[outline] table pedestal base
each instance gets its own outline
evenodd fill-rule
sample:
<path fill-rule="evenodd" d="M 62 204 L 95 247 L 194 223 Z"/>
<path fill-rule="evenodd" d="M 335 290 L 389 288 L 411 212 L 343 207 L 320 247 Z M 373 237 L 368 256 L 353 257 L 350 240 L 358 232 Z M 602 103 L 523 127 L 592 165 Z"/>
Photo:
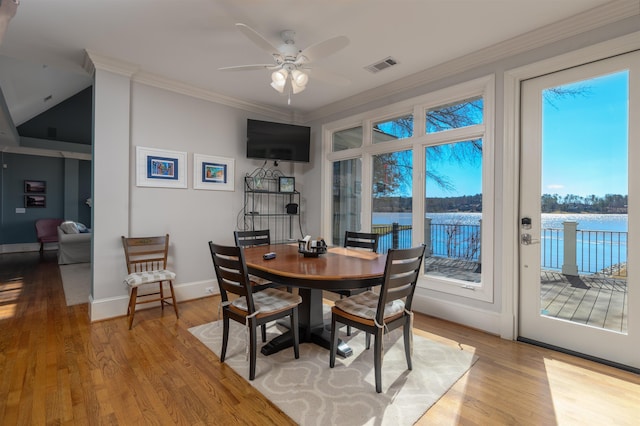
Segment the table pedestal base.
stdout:
<path fill-rule="evenodd" d="M 300 343 L 313 343 L 330 350 L 330 331 L 325 328 L 323 315 L 322 294 L 322 290 L 300 288 L 299 291 L 303 301 L 299 306 L 299 337 Z M 292 333 L 288 331 L 274 338 L 262 347 L 261 352 L 264 355 L 270 355 L 279 351 L 293 346 L 293 338 Z M 342 357 L 347 357 L 352 355 L 352 350 L 346 343 L 339 339 L 338 342 L 337 354 Z M 279 323 L 288 328 L 289 320 Z"/>

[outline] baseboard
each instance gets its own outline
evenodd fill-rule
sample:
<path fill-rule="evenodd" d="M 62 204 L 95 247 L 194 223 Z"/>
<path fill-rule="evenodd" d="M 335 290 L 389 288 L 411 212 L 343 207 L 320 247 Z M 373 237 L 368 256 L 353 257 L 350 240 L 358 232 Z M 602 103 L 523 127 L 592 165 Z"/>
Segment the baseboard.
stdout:
<path fill-rule="evenodd" d="M 474 308 L 469 306 L 431 297 L 424 295 L 420 295 L 415 293 L 412 307 L 414 311 L 463 325 L 492 334 L 500 335 L 500 320 L 501 318 L 499 313 Z"/>
<path fill-rule="evenodd" d="M 0 245 L 0 253 L 3 254 L 13 253 L 32 252 L 38 252 L 40 248 L 40 243 L 19 243 L 17 244 L 6 244 Z M 58 243 L 48 243 L 43 246 L 45 251 L 52 251 L 58 249 Z"/>
<path fill-rule="evenodd" d="M 121 317 L 126 315 L 129 298 L 128 294 L 120 296 L 95 300 L 91 296 L 89 303 L 89 316 L 91 322 L 99 321 L 117 317 Z M 201 298 L 207 296 L 219 293 L 217 281 L 211 279 L 209 280 L 178 284 L 174 285 L 174 289 L 178 303 Z M 147 304 L 139 305 L 138 309 L 145 309 L 157 307 L 160 304 L 148 303 Z M 213 287 L 213 293 L 207 290 Z"/>

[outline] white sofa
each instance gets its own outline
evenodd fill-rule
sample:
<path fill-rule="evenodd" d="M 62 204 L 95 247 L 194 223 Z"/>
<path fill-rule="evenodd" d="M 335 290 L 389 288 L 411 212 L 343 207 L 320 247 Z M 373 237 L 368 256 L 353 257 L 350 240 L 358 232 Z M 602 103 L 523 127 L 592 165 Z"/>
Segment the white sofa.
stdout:
<path fill-rule="evenodd" d="M 59 245 L 58 252 L 58 263 L 62 264 L 87 263 L 91 262 L 91 242 L 92 234 L 84 225 L 69 221 L 65 221 L 57 228 Z"/>

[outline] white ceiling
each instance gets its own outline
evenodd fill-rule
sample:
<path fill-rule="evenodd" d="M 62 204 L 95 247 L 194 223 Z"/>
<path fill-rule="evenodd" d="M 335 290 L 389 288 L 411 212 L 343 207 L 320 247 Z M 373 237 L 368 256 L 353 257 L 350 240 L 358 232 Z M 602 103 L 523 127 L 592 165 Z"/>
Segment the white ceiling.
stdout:
<path fill-rule="evenodd" d="M 22 0 L 0 47 L 0 85 L 14 124 L 18 125 L 91 84 L 91 78 L 83 68 L 86 50 L 101 56 L 135 65 L 141 72 L 184 84 L 195 89 L 247 102 L 304 114 L 374 88 L 559 21 L 610 2 L 605 0 L 263 0 Z M 280 31 L 287 29 L 296 31 L 296 45 L 301 49 L 334 36 L 345 35 L 351 43 L 344 49 L 315 63 L 318 67 L 342 75 L 352 82 L 347 86 L 335 86 L 313 78 L 313 73 L 305 91 L 292 97 L 291 105 L 287 105 L 287 98 L 270 88 L 270 71 L 220 72 L 217 68 L 238 65 L 270 63 L 270 55 L 257 47 L 234 26 L 239 22 L 249 25 L 277 46 L 280 42 Z M 389 56 L 397 60 L 400 65 L 374 74 L 363 68 Z"/>

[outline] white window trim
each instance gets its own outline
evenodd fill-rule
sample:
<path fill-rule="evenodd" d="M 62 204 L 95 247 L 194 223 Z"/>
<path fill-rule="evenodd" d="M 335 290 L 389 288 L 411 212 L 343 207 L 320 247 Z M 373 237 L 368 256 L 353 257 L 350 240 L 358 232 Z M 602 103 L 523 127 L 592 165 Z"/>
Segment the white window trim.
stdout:
<path fill-rule="evenodd" d="M 502 296 L 501 337 L 511 339 L 517 338 L 519 317 L 519 288 L 520 284 L 519 271 L 519 238 L 518 207 L 520 179 L 520 102 L 521 98 L 520 87 L 521 81 L 563 69 L 584 64 L 620 54 L 624 54 L 640 49 L 640 31 L 609 40 L 534 63 L 505 71 L 503 84 L 504 100 L 504 141 L 503 145 L 502 211 L 502 245 L 504 253 L 517 253 L 501 264 L 500 272 Z"/>
<path fill-rule="evenodd" d="M 332 162 L 355 158 L 362 158 L 362 222 L 363 230 L 371 230 L 371 189 L 364 182 L 370 182 L 372 174 L 372 156 L 380 153 L 413 149 L 413 189 L 414 198 L 412 239 L 416 242 L 423 240 L 424 216 L 424 202 L 416 202 L 416 194 L 422 194 L 417 198 L 422 200 L 424 192 L 424 153 L 427 146 L 450 140 L 458 141 L 481 137 L 483 141 L 483 178 L 482 279 L 480 284 L 447 279 L 448 280 L 422 275 L 418 283 L 419 287 L 487 302 L 493 302 L 494 286 L 494 187 L 495 183 L 494 168 L 494 133 L 495 79 L 494 74 L 414 98 L 322 125 L 323 140 L 322 149 L 323 164 L 322 169 L 323 182 L 322 195 L 323 204 L 321 231 L 323 235 L 331 235 L 332 181 Z M 483 124 L 429 134 L 425 133 L 425 117 L 427 109 L 470 98 L 476 96 L 482 96 L 484 104 Z M 387 143 L 372 144 L 371 127 L 374 122 L 405 115 L 413 110 L 414 120 L 413 137 Z M 332 134 L 336 131 L 359 126 L 363 127 L 363 147 L 332 152 Z"/>

